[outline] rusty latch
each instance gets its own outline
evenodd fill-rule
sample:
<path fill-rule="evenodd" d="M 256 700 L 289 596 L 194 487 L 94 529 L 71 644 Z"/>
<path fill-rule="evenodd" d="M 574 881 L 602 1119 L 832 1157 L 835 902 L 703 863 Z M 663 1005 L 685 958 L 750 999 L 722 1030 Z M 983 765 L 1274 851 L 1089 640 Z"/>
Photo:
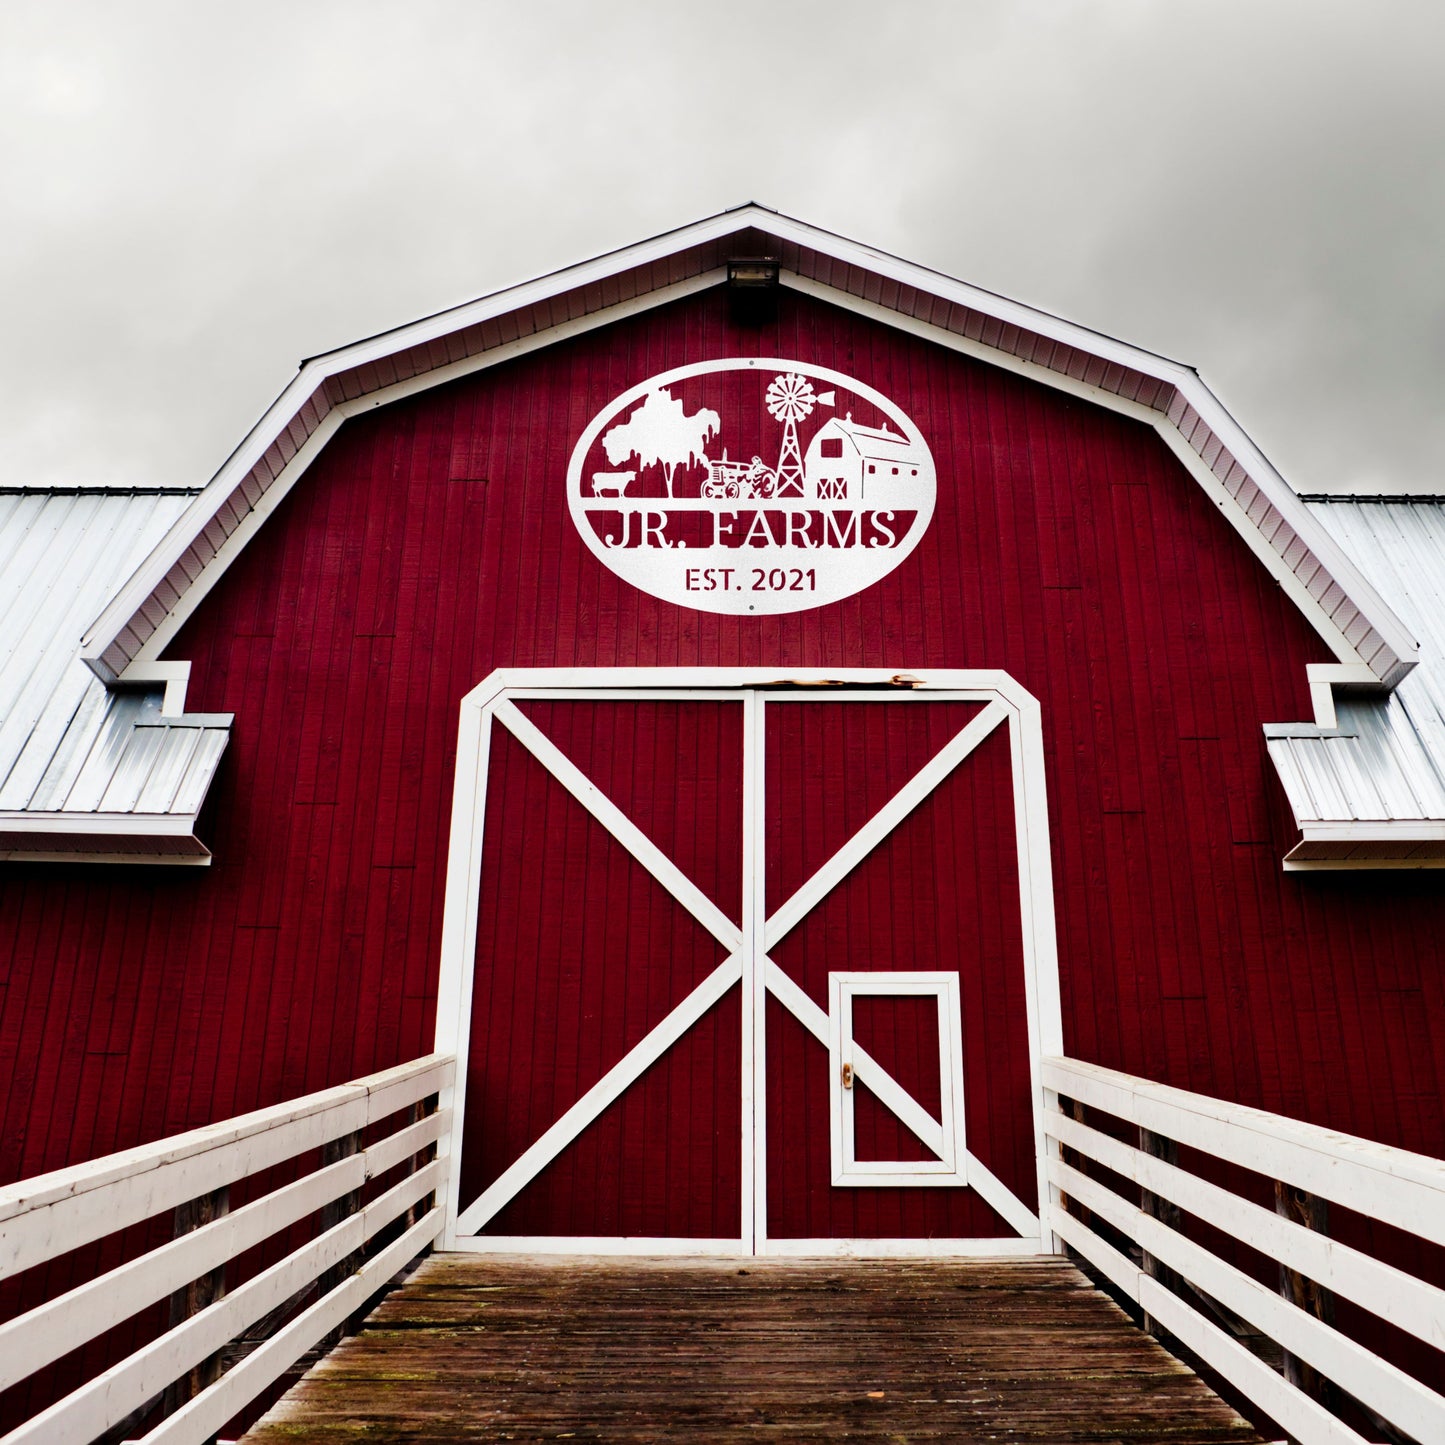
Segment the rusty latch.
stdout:
<path fill-rule="evenodd" d="M 842 1087 L 846 1090 L 852 1088 L 854 1073 L 852 1063 L 843 1063 L 841 1073 Z"/>

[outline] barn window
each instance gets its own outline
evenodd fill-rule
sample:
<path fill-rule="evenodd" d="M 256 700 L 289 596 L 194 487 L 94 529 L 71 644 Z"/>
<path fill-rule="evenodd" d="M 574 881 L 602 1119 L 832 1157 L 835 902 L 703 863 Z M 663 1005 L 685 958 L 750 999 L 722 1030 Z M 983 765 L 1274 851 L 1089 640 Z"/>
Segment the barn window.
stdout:
<path fill-rule="evenodd" d="M 870 464 L 868 468 L 869 475 L 876 473 L 876 465 Z"/>
<path fill-rule="evenodd" d="M 825 458 L 842 458 L 842 439 L 837 437 L 831 438 L 822 438 L 820 446 L 820 455 Z"/>

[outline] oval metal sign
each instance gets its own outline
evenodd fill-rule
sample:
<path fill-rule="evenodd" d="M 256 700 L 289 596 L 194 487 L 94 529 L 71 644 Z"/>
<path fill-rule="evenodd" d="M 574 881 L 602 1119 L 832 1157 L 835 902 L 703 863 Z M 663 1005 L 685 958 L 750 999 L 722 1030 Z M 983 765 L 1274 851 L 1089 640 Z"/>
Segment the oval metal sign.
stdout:
<path fill-rule="evenodd" d="M 653 376 L 613 399 L 585 428 L 572 454 L 567 479 L 570 512 L 583 540 L 604 565 L 632 585 L 663 600 L 706 612 L 764 615 L 806 610 L 851 596 L 885 577 L 913 551 L 929 525 L 935 505 L 936 475 L 931 451 L 913 420 L 878 391 L 846 375 L 807 363 L 776 359 L 730 358 L 685 366 Z"/>

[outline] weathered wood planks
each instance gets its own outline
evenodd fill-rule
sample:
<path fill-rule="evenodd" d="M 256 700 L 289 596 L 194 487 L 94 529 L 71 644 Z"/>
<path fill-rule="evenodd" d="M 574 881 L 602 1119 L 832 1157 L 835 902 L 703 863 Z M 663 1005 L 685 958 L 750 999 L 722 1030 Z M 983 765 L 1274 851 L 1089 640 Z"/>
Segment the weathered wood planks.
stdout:
<path fill-rule="evenodd" d="M 746 1438 L 1091 1442 L 1257 1442 L 1255 1431 L 1185 1367 L 1139 1331 L 1073 1267 L 1061 1261 L 706 1261 L 491 1259 L 455 1255 L 433 1257 L 245 1436 L 247 1445 L 337 1441 L 540 1440 L 726 1441 Z"/>

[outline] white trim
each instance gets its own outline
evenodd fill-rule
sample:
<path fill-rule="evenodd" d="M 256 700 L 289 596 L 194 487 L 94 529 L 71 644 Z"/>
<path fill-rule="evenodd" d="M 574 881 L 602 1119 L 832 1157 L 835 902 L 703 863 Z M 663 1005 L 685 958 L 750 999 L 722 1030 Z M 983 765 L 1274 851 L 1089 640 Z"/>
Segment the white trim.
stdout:
<path fill-rule="evenodd" d="M 765 1001 L 769 991 L 827 1046 L 828 1018 L 757 945 L 768 933 L 762 851 L 765 834 L 764 731 L 767 704 L 789 701 L 978 700 L 987 704 L 924 771 L 931 790 L 1006 716 L 1010 730 L 1034 1124 L 1041 1201 L 1047 1198 L 1040 1045 L 1058 1049 L 1061 1031 L 1041 729 L 1037 702 L 1008 675 L 996 670 L 931 672 L 801 669 L 782 676 L 768 669 L 586 669 L 499 669 L 462 699 L 438 990 L 437 1045 L 456 1056 L 456 1084 L 444 1100 L 453 1124 L 441 1150 L 450 1184 L 443 1248 L 474 1248 L 460 1232 L 494 1213 L 534 1173 L 733 984 L 742 982 L 745 1077 L 742 1082 L 744 1185 L 738 1249 L 768 1252 L 765 1152 Z M 463 1135 L 466 1068 L 491 719 L 506 727 L 730 954 L 715 974 L 464 1211 L 453 1156 Z M 744 841 L 754 886 L 743 902 L 744 927 L 737 928 L 508 699 L 518 697 L 705 698 L 742 703 L 744 712 Z M 1006 1242 L 1012 1253 L 1033 1253 L 1056 1247 L 1051 1239 L 1039 1240 L 1039 1220 L 958 1141 L 955 1162 L 988 1203 L 1023 1237 Z M 819 872 L 834 887 L 869 849 L 921 802 L 926 790 L 915 779 Z M 854 1047 L 856 1075 L 927 1144 L 941 1127 L 865 1051 Z M 787 1250 L 880 1248 L 880 1241 L 787 1241 Z M 564 1246 L 585 1253 L 584 1240 Z M 531 1253 L 543 1247 L 527 1236 Z"/>
<path fill-rule="evenodd" d="M 855 1043 L 851 1049 L 856 1078 L 872 1091 L 927 1148 L 941 1149 L 940 1127 L 868 1052 Z M 830 1015 L 819 1006 L 768 956 L 764 960 L 768 991 L 826 1048 L 831 1049 Z"/>
<path fill-rule="evenodd" d="M 940 786 L 952 772 L 1008 715 L 1002 703 L 991 702 L 974 718 L 822 866 L 767 921 L 763 947 L 771 952 L 801 919 L 807 914 L 880 844 L 882 840 Z"/>
<path fill-rule="evenodd" d="M 445 890 L 435 1031 L 436 1051 L 455 1058 L 454 1074 L 438 1100 L 441 1107 L 447 1109 L 454 1125 L 439 1141 L 438 1155 L 445 1165 L 447 1194 L 441 1248 L 455 1248 L 457 1218 L 460 1207 L 460 1144 L 464 1125 L 473 975 L 492 720 L 490 715 L 478 708 L 469 708 L 464 701 L 461 710 Z"/>
<path fill-rule="evenodd" d="M 1425 854 L 1399 857 L 1352 857 L 1317 859 L 1298 859 L 1287 854 L 1282 866 L 1284 872 L 1387 870 L 1395 871 L 1445 868 L 1445 855 Z"/>
<path fill-rule="evenodd" d="M 769 1239 L 764 1253 L 770 1257 L 835 1258 L 989 1258 L 994 1259 L 1035 1258 L 1043 1251 L 1039 1237 L 1006 1237 L 932 1238 Z"/>
<path fill-rule="evenodd" d="M 1445 502 L 1445 484 L 1436 478 L 1327 479 L 1312 482 L 1309 488 L 1296 491 L 1300 500 L 1307 503 L 1329 503 L 1358 501 L 1375 503 L 1384 502 L 1414 503 L 1422 501 Z"/>
<path fill-rule="evenodd" d="M 2 810 L 0 814 L 0 833 L 32 833 L 38 837 L 70 833 L 82 833 L 96 837 L 119 836 L 181 838 L 192 836 L 197 814 L 157 814 Z"/>
<path fill-rule="evenodd" d="M 477 1254 L 583 1256 L 650 1256 L 753 1257 L 743 1240 L 682 1237 L 613 1236 L 471 1235 L 458 1237 L 451 1252 Z"/>
<path fill-rule="evenodd" d="M 460 1237 L 452 1253 L 553 1257 L 560 1266 L 584 1257 L 757 1258 L 952 1258 L 1035 1259 L 1043 1252 L 1038 1234 L 1027 1236 L 932 1238 L 767 1239 L 756 1252 L 745 1248 L 742 1240 L 682 1237 L 477 1235 Z"/>
<path fill-rule="evenodd" d="M 158 657 L 346 420 L 410 396 L 707 289 L 725 279 L 725 270 L 716 270 L 675 283 L 350 399 L 332 404 L 322 420 L 197 575 L 187 584 L 177 605 L 169 611 L 117 677 L 111 678 L 99 659 L 168 576 L 177 561 L 211 523 L 290 421 L 324 390 L 325 381 L 347 367 L 321 368 L 319 362 L 348 356 L 351 348 L 306 364 L 233 455 L 153 549 L 83 637 L 81 656 L 104 681 L 134 683 L 170 680 Z M 298 386 L 304 379 L 315 380 L 309 389 Z M 354 358 L 346 366 L 363 364 Z"/>
<path fill-rule="evenodd" d="M 766 709 L 756 691 L 746 691 L 744 696 L 743 765 L 743 890 L 742 909 L 744 948 L 742 1003 L 742 1234 L 751 1251 L 760 1252 L 765 1246 L 768 1228 L 767 1203 L 767 962 L 761 943 L 766 920 Z"/>
<path fill-rule="evenodd" d="M 854 1058 L 855 1076 L 882 1099 L 890 1110 L 927 1145 L 933 1121 L 871 1056 L 855 1045 Z M 1040 1219 L 970 1151 L 966 1153 L 968 1182 L 1005 1221 L 1023 1236 L 1039 1236 Z M 828 1016 L 772 961 L 768 960 L 768 987 L 774 995 L 815 1038 L 826 1046 L 828 1042 Z"/>
<path fill-rule="evenodd" d="M 134 866 L 139 865 L 209 867 L 213 862 L 211 852 L 198 853 L 91 852 L 78 849 L 73 851 L 57 851 L 9 849 L 0 851 L 0 862 L 20 862 L 73 863 Z"/>
<path fill-rule="evenodd" d="M 1299 824 L 1305 842 L 1428 842 L 1445 840 L 1445 820 L 1378 819 L 1343 822 L 1323 822 L 1307 820 Z"/>
<path fill-rule="evenodd" d="M 507 699 L 493 704 L 492 713 L 589 813 L 629 852 L 674 899 L 724 947 L 735 953 L 743 948 L 742 932 L 654 843 L 533 724 Z"/>
<path fill-rule="evenodd" d="M 1316 727 L 1332 731 L 1338 727 L 1334 698 L 1335 686 L 1378 687 L 1377 681 L 1369 669 L 1356 664 L 1307 664 L 1306 669 Z"/>
<path fill-rule="evenodd" d="M 1360 654 L 1242 507 L 1163 411 L 922 320 L 897 313 L 881 305 L 792 274 L 784 274 L 784 285 L 858 314 L 1151 426 L 1213 501 L 1347 669 L 1363 671 L 1372 685 L 1379 688 L 1381 680 L 1361 662 Z M 1266 489 L 1259 479 L 1263 473 L 1251 469 L 1250 476 L 1314 554 L 1319 557 L 1322 547 L 1334 545 L 1318 522 L 1294 493 L 1257 452 L 1257 460 L 1278 485 Z M 1200 414 L 1206 389 L 1196 374 L 1182 367 L 1168 381 Z M 1351 599 L 1369 590 L 1377 611 L 1388 610 L 1362 576 L 1347 592 Z M 1346 558 L 1340 570 L 1354 567 Z M 1241 442 L 1244 434 L 1230 422 Z M 1155 370 L 1156 379 L 1167 380 Z"/>
<path fill-rule="evenodd" d="M 1039 1216 L 1032 1211 L 989 1170 L 972 1151 L 967 1151 L 966 1159 L 969 1184 L 999 1216 L 1022 1236 L 1037 1241 L 1043 1233 Z M 1043 1252 L 1058 1252 L 1057 1243 L 1038 1245 Z"/>
<path fill-rule="evenodd" d="M 846 971 L 829 973 L 828 1047 L 830 1067 L 830 1143 L 833 1186 L 893 1184 L 926 1185 L 967 1185 L 960 985 L 957 972 L 887 971 L 860 972 Z M 931 997 L 935 1002 L 939 1040 L 941 1119 L 936 1121 L 915 1101 L 916 1114 L 926 1126 L 926 1135 L 912 1122 L 909 1129 L 938 1157 L 932 1161 L 899 1161 L 887 1163 L 856 1160 L 854 1089 L 842 1083 L 843 1068 L 853 1069 L 856 1057 L 864 1052 L 855 1042 L 853 1031 L 853 1000 L 858 996 Z"/>

